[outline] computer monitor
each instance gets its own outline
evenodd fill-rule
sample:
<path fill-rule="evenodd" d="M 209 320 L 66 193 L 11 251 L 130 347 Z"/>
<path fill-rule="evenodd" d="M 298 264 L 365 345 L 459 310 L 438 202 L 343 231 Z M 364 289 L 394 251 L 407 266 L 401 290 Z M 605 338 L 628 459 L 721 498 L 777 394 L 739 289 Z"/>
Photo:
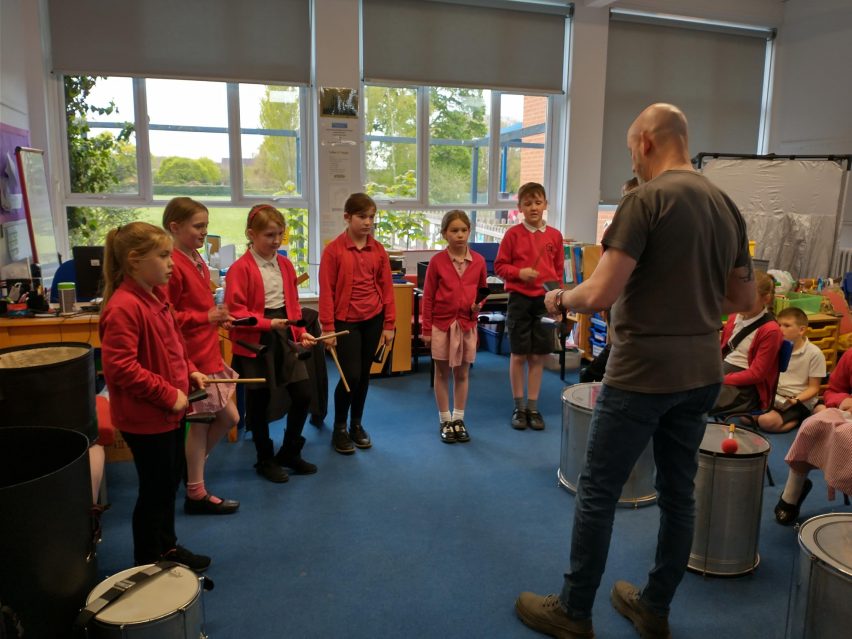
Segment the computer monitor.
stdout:
<path fill-rule="evenodd" d="M 103 290 L 103 272 L 104 246 L 74 246 L 72 250 L 76 274 L 76 294 L 78 301 L 89 301 L 94 298 L 102 296 Z"/>

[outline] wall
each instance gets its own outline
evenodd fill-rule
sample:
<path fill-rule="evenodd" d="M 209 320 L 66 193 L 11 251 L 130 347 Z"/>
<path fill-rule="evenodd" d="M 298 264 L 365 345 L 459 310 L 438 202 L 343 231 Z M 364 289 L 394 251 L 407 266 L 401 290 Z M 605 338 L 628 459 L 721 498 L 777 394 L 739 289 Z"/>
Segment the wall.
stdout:
<path fill-rule="evenodd" d="M 19 130 L 28 131 L 29 125 L 25 57 L 22 53 L 25 49 L 22 25 L 22 6 L 25 0 L 0 0 L 0 124 Z M 6 264 L 10 261 L 7 250 L 5 234 L 0 240 L 0 265 Z M 7 158 L 0 156 L 0 173 L 5 170 Z M 0 214 L 0 223 L 7 217 Z"/>
<path fill-rule="evenodd" d="M 848 52 L 852 37 L 852 3 L 847 0 L 789 0 L 785 5 L 784 19 L 777 40 L 772 117 L 768 150 L 775 153 L 792 154 L 852 154 L 852 115 L 849 108 L 852 103 L 852 74 L 849 69 Z M 840 234 L 840 246 L 852 246 L 852 186 L 846 196 L 845 218 Z"/>

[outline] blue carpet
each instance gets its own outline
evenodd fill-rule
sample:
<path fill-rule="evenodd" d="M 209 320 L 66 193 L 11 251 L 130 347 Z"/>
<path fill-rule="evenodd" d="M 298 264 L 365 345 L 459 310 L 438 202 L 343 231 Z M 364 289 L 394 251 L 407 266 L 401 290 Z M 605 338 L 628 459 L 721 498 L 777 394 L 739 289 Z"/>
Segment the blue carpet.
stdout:
<path fill-rule="evenodd" d="M 307 424 L 305 458 L 319 465 L 319 473 L 276 486 L 253 472 L 254 448 L 251 440 L 220 444 L 208 463 L 208 485 L 215 494 L 240 500 L 243 506 L 236 515 L 217 517 L 183 515 L 181 493 L 176 507 L 179 543 L 214 558 L 209 573 L 217 587 L 205 596 L 206 630 L 212 639 L 241 638 L 536 637 L 514 617 L 513 602 L 522 589 L 543 593 L 559 591 L 567 564 L 574 497 L 556 484 L 560 453 L 563 384 L 555 372 L 545 371 L 540 407 L 548 426 L 544 432 L 514 431 L 508 425 L 512 407 L 507 358 L 482 351 L 471 374 L 471 390 L 466 419 L 473 441 L 449 446 L 439 441 L 435 400 L 428 382 L 428 363 L 416 374 L 372 380 L 364 422 L 375 443 L 372 449 L 344 457 L 330 449 L 330 420 L 320 430 Z M 799 553 L 795 530 L 776 525 L 772 513 L 787 474 L 783 458 L 793 435 L 771 436 L 770 465 L 778 486 L 765 489 L 760 540 L 761 565 L 753 575 L 737 578 L 705 578 L 687 572 L 674 602 L 671 620 L 674 637 L 783 637 L 793 558 Z M 593 613 L 597 636 L 615 639 L 637 637 L 631 626 L 610 607 L 607 592 L 616 578 L 642 583 L 653 559 L 659 510 L 653 506 L 636 510 L 618 509 L 607 568 Z M 131 517 L 137 481 L 132 462 L 108 464 L 107 473 L 111 509 L 104 516 L 104 538 L 99 550 L 99 569 L 104 577 L 132 565 Z M 803 517 L 844 509 L 841 501 L 828 503 L 822 475 L 814 472 L 814 489 L 804 506 Z M 281 423 L 272 426 L 275 439 L 280 443 Z"/>

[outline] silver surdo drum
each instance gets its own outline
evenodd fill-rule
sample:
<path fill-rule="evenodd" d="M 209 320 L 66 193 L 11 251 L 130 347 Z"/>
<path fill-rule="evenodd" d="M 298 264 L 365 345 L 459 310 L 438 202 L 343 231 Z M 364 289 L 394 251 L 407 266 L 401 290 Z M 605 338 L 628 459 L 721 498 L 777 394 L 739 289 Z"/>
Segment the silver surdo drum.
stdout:
<path fill-rule="evenodd" d="M 200 579 L 194 572 L 184 566 L 176 565 L 155 575 L 127 590 L 124 594 L 97 613 L 88 625 L 88 637 L 95 639 L 200 639 L 205 637 L 202 631 L 203 615 Z M 153 569 L 153 563 L 124 570 L 103 581 L 92 590 L 87 599 L 87 606 L 97 602 L 98 598 L 116 585 L 141 571 Z"/>
<path fill-rule="evenodd" d="M 736 428 L 734 434 L 738 447 L 736 453 L 723 453 L 722 443 L 729 435 L 729 426 L 721 423 L 708 423 L 698 454 L 698 468 L 695 481 L 695 530 L 688 565 L 690 570 L 704 574 L 724 576 L 735 576 L 751 572 L 759 563 L 758 545 L 764 477 L 770 445 L 766 439 L 752 431 Z"/>
<path fill-rule="evenodd" d="M 800 526 L 798 538 L 800 549 L 797 569 L 791 588 L 786 639 L 840 639 L 852 636 L 852 513 L 833 513 L 813 517 Z"/>
<path fill-rule="evenodd" d="M 593 409 L 602 386 L 600 382 L 582 383 L 567 387 L 562 394 L 563 415 L 560 465 L 558 471 L 558 482 L 571 493 L 576 494 L 578 478 L 584 463 Z M 618 506 L 635 508 L 653 504 L 657 500 L 654 486 L 655 468 L 652 443 L 650 443 L 639 457 L 624 486 L 618 502 Z"/>

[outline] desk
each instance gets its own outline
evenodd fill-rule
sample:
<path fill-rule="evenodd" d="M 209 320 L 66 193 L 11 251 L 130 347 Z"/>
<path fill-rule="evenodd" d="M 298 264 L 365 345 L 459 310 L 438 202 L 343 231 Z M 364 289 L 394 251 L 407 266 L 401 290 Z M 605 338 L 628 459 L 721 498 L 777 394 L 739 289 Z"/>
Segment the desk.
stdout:
<path fill-rule="evenodd" d="M 53 342 L 74 342 L 87 343 L 94 347 L 99 347 L 100 343 L 98 331 L 98 315 L 94 312 L 65 317 L 41 318 L 0 318 L 0 348 L 20 346 L 38 343 Z"/>

